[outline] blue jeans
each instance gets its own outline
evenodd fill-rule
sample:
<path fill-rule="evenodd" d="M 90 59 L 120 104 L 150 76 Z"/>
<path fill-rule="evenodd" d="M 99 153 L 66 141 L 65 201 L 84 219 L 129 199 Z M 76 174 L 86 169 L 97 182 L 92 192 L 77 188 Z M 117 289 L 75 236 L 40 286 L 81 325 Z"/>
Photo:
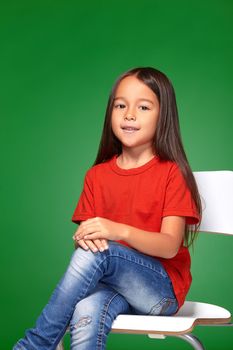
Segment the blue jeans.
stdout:
<path fill-rule="evenodd" d="M 49 301 L 38 318 L 35 327 L 27 330 L 24 338 L 18 341 L 12 350 L 50 350 L 55 349 L 70 323 L 72 350 L 101 350 L 105 349 L 107 335 L 110 331 L 112 323 L 117 315 L 121 313 L 131 313 L 149 315 L 172 315 L 177 311 L 178 305 L 170 279 L 162 265 L 158 260 L 115 242 L 109 242 L 109 250 L 95 253 L 78 248 L 73 254 L 67 270 L 55 289 Z"/>

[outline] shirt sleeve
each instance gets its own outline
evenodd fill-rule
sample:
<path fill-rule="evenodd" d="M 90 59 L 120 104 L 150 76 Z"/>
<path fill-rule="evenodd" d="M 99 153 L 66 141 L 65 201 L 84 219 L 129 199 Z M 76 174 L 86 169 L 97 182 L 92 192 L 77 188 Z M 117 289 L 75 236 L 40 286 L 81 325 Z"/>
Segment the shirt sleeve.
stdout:
<path fill-rule="evenodd" d="M 83 189 L 72 217 L 72 222 L 77 223 L 79 223 L 90 218 L 95 217 L 94 203 L 93 184 L 93 172 L 91 168 L 90 170 L 88 170 L 85 176 Z"/>
<path fill-rule="evenodd" d="M 189 188 L 188 188 L 181 172 L 178 166 L 174 164 L 171 169 L 168 179 L 163 210 L 162 216 L 182 216 L 186 217 L 186 224 L 191 225 L 197 224 L 200 218 L 190 192 Z"/>

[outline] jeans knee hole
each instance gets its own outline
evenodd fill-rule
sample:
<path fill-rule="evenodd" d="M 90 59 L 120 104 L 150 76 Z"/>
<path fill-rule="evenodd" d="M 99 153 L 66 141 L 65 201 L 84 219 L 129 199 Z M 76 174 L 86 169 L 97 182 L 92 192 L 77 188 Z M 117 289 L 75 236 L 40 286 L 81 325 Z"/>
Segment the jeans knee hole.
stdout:
<path fill-rule="evenodd" d="M 149 313 L 151 315 L 162 315 L 166 316 L 170 314 L 170 315 L 175 313 L 175 310 L 173 310 L 177 304 L 175 299 L 165 298 L 163 298 L 159 303 L 152 307 L 152 308 Z M 177 307 L 176 308 L 177 310 Z"/>
<path fill-rule="evenodd" d="M 73 324 L 72 328 L 81 328 L 85 327 L 92 322 L 92 318 L 89 316 L 85 316 L 81 318 L 80 318 L 78 322 L 74 325 Z"/>

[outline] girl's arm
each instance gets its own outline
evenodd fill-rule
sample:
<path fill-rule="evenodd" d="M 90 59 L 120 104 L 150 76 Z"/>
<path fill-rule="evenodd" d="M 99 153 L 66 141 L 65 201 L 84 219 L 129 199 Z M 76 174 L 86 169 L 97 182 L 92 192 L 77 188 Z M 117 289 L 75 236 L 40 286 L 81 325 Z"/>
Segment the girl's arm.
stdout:
<path fill-rule="evenodd" d="M 185 229 L 185 217 L 175 216 L 167 216 L 162 219 L 161 229 L 159 233 L 141 230 L 132 226 L 119 223 L 103 218 L 98 217 L 85 221 L 82 226 L 79 227 L 74 236 L 74 240 L 78 241 L 81 239 L 97 239 L 118 240 L 122 240 L 129 244 L 132 247 L 145 254 L 165 258 L 171 258 L 176 255 L 183 240 Z"/>

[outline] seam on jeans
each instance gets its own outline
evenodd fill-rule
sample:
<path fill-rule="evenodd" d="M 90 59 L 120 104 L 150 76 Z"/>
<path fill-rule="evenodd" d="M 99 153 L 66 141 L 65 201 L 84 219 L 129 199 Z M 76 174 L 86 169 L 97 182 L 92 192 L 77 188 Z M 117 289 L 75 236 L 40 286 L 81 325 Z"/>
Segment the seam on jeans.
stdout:
<path fill-rule="evenodd" d="M 146 264 L 142 262 L 144 261 L 136 261 L 128 258 L 128 257 L 121 255 L 120 255 L 113 254 L 108 256 L 104 259 L 106 259 L 111 256 L 112 257 L 116 257 L 127 260 L 128 261 L 136 264 L 147 268 L 153 271 L 158 273 L 159 274 L 163 277 L 168 277 L 169 279 L 169 276 L 166 270 L 162 264 L 158 259 L 156 260 L 161 267 L 161 270 L 163 270 L 163 273 L 162 273 L 156 269 L 152 267 L 152 263 Z M 140 258 L 143 259 L 143 258 L 144 257 Z M 146 255 L 145 257 L 147 257 Z"/>
<path fill-rule="evenodd" d="M 102 341 L 104 332 L 104 327 L 106 324 L 106 316 L 109 309 L 111 302 L 120 294 L 116 292 L 111 298 L 108 302 L 109 303 L 104 304 L 104 307 L 102 313 L 101 311 L 100 322 L 98 329 L 97 337 L 96 350 L 101 350 L 103 343 Z M 99 339 L 100 337 L 100 341 Z"/>
<path fill-rule="evenodd" d="M 118 258 L 123 259 L 138 265 L 142 266 L 159 274 L 159 275 L 165 279 L 171 280 L 170 279 L 169 277 L 166 272 L 165 276 L 154 269 L 150 267 L 145 265 L 138 262 L 137 262 L 127 259 L 124 257 L 117 255 L 108 255 L 108 256 L 104 258 L 105 259 L 101 261 L 94 272 L 87 287 L 85 291 L 80 299 L 80 300 L 86 295 L 87 291 L 89 288 L 93 280 L 95 275 L 97 272 L 97 270 L 100 270 L 101 272 L 100 266 L 105 263 L 106 260 L 109 260 L 109 258 Z M 164 269 L 165 272 L 167 271 Z"/>
<path fill-rule="evenodd" d="M 55 338 L 53 343 L 51 344 L 56 347 L 53 348 L 55 349 L 56 348 L 60 341 L 63 337 L 64 336 L 69 325 L 70 320 L 72 316 L 72 312 L 71 315 L 68 317 L 68 321 L 67 321 L 65 326 L 64 327 L 59 333 L 57 337 Z"/>

